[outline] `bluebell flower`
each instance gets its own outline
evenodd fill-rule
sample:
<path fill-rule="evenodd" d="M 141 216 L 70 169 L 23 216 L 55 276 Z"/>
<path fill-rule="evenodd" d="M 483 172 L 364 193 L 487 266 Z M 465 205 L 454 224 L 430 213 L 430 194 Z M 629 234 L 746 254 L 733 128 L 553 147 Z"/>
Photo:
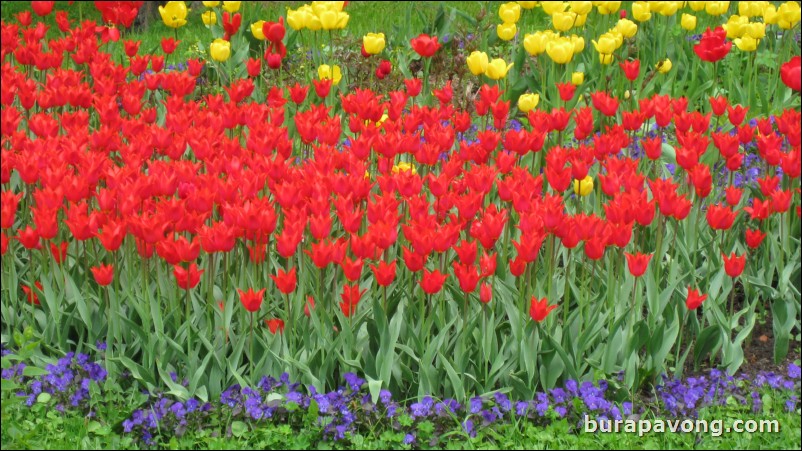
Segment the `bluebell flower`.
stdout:
<path fill-rule="evenodd" d="M 788 376 L 789 378 L 794 379 L 800 379 L 802 376 L 802 370 L 799 365 L 797 365 L 792 362 L 793 363 L 789 363 L 787 370 Z"/>

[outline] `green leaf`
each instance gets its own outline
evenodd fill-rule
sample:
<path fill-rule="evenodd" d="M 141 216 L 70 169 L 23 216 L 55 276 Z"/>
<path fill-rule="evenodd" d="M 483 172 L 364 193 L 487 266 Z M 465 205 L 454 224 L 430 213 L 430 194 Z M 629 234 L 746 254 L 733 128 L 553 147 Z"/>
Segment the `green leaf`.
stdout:
<path fill-rule="evenodd" d="M 719 327 L 713 325 L 704 329 L 697 337 L 695 347 L 695 361 L 697 365 L 720 344 L 722 335 L 721 330 Z"/>
<path fill-rule="evenodd" d="M 248 431 L 248 427 L 246 423 L 241 421 L 233 421 L 231 424 L 231 431 L 232 435 L 239 438 L 243 436 Z"/>

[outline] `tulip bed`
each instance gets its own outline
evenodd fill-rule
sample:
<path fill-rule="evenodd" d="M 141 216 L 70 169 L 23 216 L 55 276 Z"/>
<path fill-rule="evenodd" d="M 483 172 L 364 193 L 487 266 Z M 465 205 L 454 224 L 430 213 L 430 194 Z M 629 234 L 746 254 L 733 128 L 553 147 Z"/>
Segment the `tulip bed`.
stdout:
<path fill-rule="evenodd" d="M 143 48 L 130 28 L 143 2 L 96 2 L 100 21 L 80 20 L 71 7 L 31 1 L 33 9 L 2 19 L 2 342 L 23 343 L 23 331 L 41 345 L 43 358 L 103 348 L 103 364 L 111 379 L 128 375 L 143 389 L 204 401 L 281 374 L 321 392 L 338 388 L 345 374 L 354 374 L 375 404 L 385 389 L 400 399 L 434 395 L 463 401 L 498 391 L 523 401 L 571 381 L 589 381 L 617 374 L 614 390 L 623 400 L 650 388 L 664 377 L 711 366 L 733 373 L 747 362 L 757 327 L 770 336 L 775 364 L 798 356 L 800 335 L 800 8 L 797 2 L 492 2 L 476 16 L 445 5 L 421 33 L 390 37 L 388 29 L 356 37 L 348 34 L 350 4 L 319 1 L 267 17 L 244 2 L 206 2 L 202 11 L 188 11 L 185 2 L 167 2 L 147 31 L 161 36 L 159 48 Z M 199 33 L 181 35 L 187 20 L 206 24 Z"/>

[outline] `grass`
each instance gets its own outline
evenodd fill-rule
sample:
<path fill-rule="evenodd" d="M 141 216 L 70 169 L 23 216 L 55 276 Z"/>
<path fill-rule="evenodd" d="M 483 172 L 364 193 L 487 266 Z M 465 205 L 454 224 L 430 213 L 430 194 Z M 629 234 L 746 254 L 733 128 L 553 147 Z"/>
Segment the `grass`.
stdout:
<path fill-rule="evenodd" d="M 700 419 L 723 419 L 726 426 L 736 419 L 749 420 L 776 419 L 780 425 L 780 433 L 725 433 L 718 437 L 702 433 L 649 433 L 640 438 L 638 434 L 620 433 L 573 433 L 565 420 L 543 427 L 527 424 L 509 425 L 480 430 L 475 438 L 468 438 L 459 430 L 454 430 L 444 449 L 693 449 L 799 449 L 799 432 L 802 422 L 798 412 L 747 413 L 731 408 L 709 408 L 700 411 Z M 138 449 L 140 445 L 129 435 L 121 435 L 113 425 L 120 422 L 122 409 L 107 408 L 100 411 L 103 418 L 89 420 L 76 413 L 62 414 L 40 403 L 30 407 L 4 401 L 2 409 L 2 444 L 4 449 Z M 403 443 L 404 435 L 391 430 L 377 431 L 373 434 L 349 436 L 348 440 L 340 442 L 316 442 L 316 433 L 302 430 L 297 431 L 287 425 L 277 425 L 260 423 L 260 427 L 228 437 L 221 436 L 219 431 L 201 430 L 160 444 L 160 448 L 185 449 L 410 449 Z M 418 443 L 416 447 L 427 447 L 425 443 Z"/>

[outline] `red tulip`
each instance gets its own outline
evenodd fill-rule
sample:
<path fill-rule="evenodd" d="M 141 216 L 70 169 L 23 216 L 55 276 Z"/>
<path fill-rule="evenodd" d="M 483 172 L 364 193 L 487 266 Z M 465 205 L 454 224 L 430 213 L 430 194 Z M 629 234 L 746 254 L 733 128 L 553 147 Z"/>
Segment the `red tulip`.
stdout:
<path fill-rule="evenodd" d="M 706 214 L 706 218 L 712 230 L 726 230 L 731 227 L 738 213 L 733 212 L 730 208 L 720 205 L 710 205 Z"/>
<path fill-rule="evenodd" d="M 576 88 L 576 86 L 571 83 L 568 82 L 564 83 L 557 83 L 556 86 L 557 86 L 560 98 L 565 102 L 569 101 L 573 98 Z"/>
<path fill-rule="evenodd" d="M 101 286 L 107 286 L 111 284 L 113 280 L 114 268 L 112 264 L 106 265 L 101 264 L 98 266 L 90 268 L 96 282 Z"/>
<path fill-rule="evenodd" d="M 50 243 L 50 248 L 54 261 L 58 264 L 60 264 L 66 260 L 67 255 L 67 251 L 69 243 L 66 241 L 57 245 L 53 242 Z"/>
<path fill-rule="evenodd" d="M 725 57 L 732 47 L 732 42 L 726 40 L 726 32 L 722 27 L 718 27 L 712 31 L 708 28 L 706 32 L 703 33 L 702 38 L 699 43 L 694 46 L 694 51 L 701 60 L 709 62 L 715 62 L 720 60 Z"/>
<path fill-rule="evenodd" d="M 22 229 L 18 230 L 17 240 L 27 249 L 37 249 L 41 248 L 40 241 L 40 237 L 37 231 L 28 225 L 24 230 Z"/>
<path fill-rule="evenodd" d="M 251 288 L 246 292 L 239 289 L 237 290 L 240 296 L 241 303 L 247 311 L 252 313 L 257 312 L 260 308 L 263 301 L 263 297 L 266 290 L 264 289 L 254 292 L 253 288 Z"/>
<path fill-rule="evenodd" d="M 286 33 L 286 29 L 284 23 L 284 19 L 281 15 L 278 22 L 265 22 L 262 27 L 262 30 L 266 40 L 275 43 L 282 41 Z"/>
<path fill-rule="evenodd" d="M 37 293 L 29 286 L 24 285 L 21 287 L 27 298 L 27 302 L 33 305 L 40 305 L 40 301 L 39 301 Z M 39 281 L 35 282 L 35 287 L 41 292 L 43 288 L 42 285 Z"/>
<path fill-rule="evenodd" d="M 748 228 L 745 233 L 745 240 L 748 247 L 755 249 L 759 247 L 763 240 L 766 236 L 766 234 L 762 232 L 758 229 L 753 230 Z"/>
<path fill-rule="evenodd" d="M 358 281 L 361 276 L 363 265 L 363 261 L 360 257 L 353 260 L 346 257 L 339 263 L 347 280 L 354 282 Z"/>
<path fill-rule="evenodd" d="M 419 36 L 410 40 L 410 43 L 412 47 L 421 57 L 428 58 L 434 55 L 440 47 L 437 36 L 431 37 L 425 34 L 420 34 Z"/>
<path fill-rule="evenodd" d="M 42 17 L 46 16 L 51 13 L 55 5 L 55 1 L 31 1 L 31 5 L 32 9 L 38 16 Z"/>
<path fill-rule="evenodd" d="M 686 307 L 690 310 L 694 310 L 701 306 L 706 299 L 708 295 L 702 295 L 698 290 L 692 289 L 689 285 L 686 301 Z"/>
<path fill-rule="evenodd" d="M 795 91 L 799 91 L 802 87 L 802 72 L 801 68 L 802 64 L 802 57 L 798 56 L 795 56 L 787 62 L 782 64 L 780 71 L 781 79 L 786 86 Z"/>
<path fill-rule="evenodd" d="M 724 263 L 725 271 L 730 278 L 735 278 L 739 276 L 743 271 L 745 267 L 746 259 L 746 255 L 736 256 L 735 252 L 732 252 L 729 257 L 722 253 L 722 258 Z"/>
<path fill-rule="evenodd" d="M 636 59 L 637 60 L 623 62 L 619 63 L 620 67 L 624 72 L 625 76 L 628 80 L 632 82 L 636 80 L 639 75 L 640 65 L 640 61 Z"/>
<path fill-rule="evenodd" d="M 290 294 L 296 289 L 297 285 L 296 267 L 294 267 L 289 271 L 285 271 L 279 268 L 277 275 L 269 275 L 273 280 L 280 291 L 284 294 Z"/>
<path fill-rule="evenodd" d="M 423 275 L 419 283 L 424 292 L 430 295 L 438 293 L 441 290 L 444 283 L 448 276 L 448 274 L 444 274 L 437 270 L 430 272 L 427 270 L 423 270 Z"/>
<path fill-rule="evenodd" d="M 729 187 L 725 189 L 725 194 L 726 202 L 730 205 L 734 207 L 739 203 L 743 192 L 743 190 L 737 187 L 733 186 L 729 186 Z"/>
<path fill-rule="evenodd" d="M 610 96 L 605 92 L 601 91 L 597 91 L 599 92 L 594 92 L 591 96 L 594 108 L 595 108 L 605 116 L 615 116 L 618 106 L 618 99 L 614 97 Z"/>
<path fill-rule="evenodd" d="M 396 275 L 396 260 L 394 260 L 389 264 L 383 261 L 380 261 L 378 267 L 374 265 L 370 265 L 370 266 L 374 273 L 375 278 L 377 285 L 382 286 L 387 286 L 391 285 Z"/>
<path fill-rule="evenodd" d="M 249 77 L 257 77 L 261 72 L 261 59 L 257 58 L 249 58 L 246 62 L 246 66 L 247 72 Z"/>
<path fill-rule="evenodd" d="M 339 305 L 344 316 L 349 317 L 355 312 L 358 304 L 362 295 L 366 290 L 359 291 L 359 285 L 344 285 L 341 295 L 342 302 Z"/>
<path fill-rule="evenodd" d="M 172 38 L 162 38 L 161 42 L 161 46 L 164 53 L 168 55 L 172 54 L 175 50 L 180 42 L 171 37 Z M 127 48 L 127 41 L 126 43 L 126 50 Z"/>
<path fill-rule="evenodd" d="M 268 328 L 271 334 L 283 333 L 285 324 L 283 320 L 279 319 L 269 319 L 265 321 Z"/>
<path fill-rule="evenodd" d="M 549 314 L 553 310 L 558 306 L 554 305 L 549 306 L 547 299 L 545 297 L 540 300 L 538 300 L 533 296 L 530 301 L 530 317 L 537 322 L 542 322 Z"/>
<path fill-rule="evenodd" d="M 454 273 L 458 280 L 461 288 L 465 293 L 470 293 L 474 291 L 479 280 L 479 276 L 473 264 L 460 264 L 455 261 L 452 266 L 453 266 Z"/>
<path fill-rule="evenodd" d="M 205 270 L 198 270 L 197 265 L 193 263 L 186 269 L 178 265 L 174 265 L 174 276 L 175 276 L 177 285 L 181 288 L 187 290 L 194 288 L 199 283 L 200 277 Z"/>
<path fill-rule="evenodd" d="M 405 79 L 404 82 L 406 89 L 407 95 L 410 97 L 415 97 L 420 94 L 422 87 L 422 80 L 414 78 L 412 79 Z"/>
<path fill-rule="evenodd" d="M 709 100 L 714 115 L 720 116 L 723 115 L 726 110 L 728 106 L 728 99 L 725 97 L 710 97 Z"/>
<path fill-rule="evenodd" d="M 646 271 L 651 258 L 652 258 L 653 254 L 643 254 L 639 252 L 635 254 L 625 253 L 630 273 L 635 277 L 641 277 Z"/>
<path fill-rule="evenodd" d="M 293 102 L 297 104 L 303 103 L 306 98 L 309 88 L 308 86 L 301 86 L 298 82 L 293 86 L 289 86 L 290 97 Z"/>
<path fill-rule="evenodd" d="M 488 283 L 483 283 L 480 288 L 480 294 L 479 298 L 482 303 L 485 304 L 489 303 L 492 299 L 492 286 Z"/>
<path fill-rule="evenodd" d="M 310 317 L 311 313 L 311 310 L 313 310 L 315 306 L 315 301 L 313 296 L 309 295 L 308 297 L 307 295 L 307 301 L 304 307 L 304 312 L 305 316 Z"/>
<path fill-rule="evenodd" d="M 228 11 L 223 12 L 222 19 L 222 23 L 224 31 L 224 39 L 229 41 L 231 36 L 235 35 L 240 27 L 242 18 L 240 13 L 236 13 L 232 15 Z"/>
<path fill-rule="evenodd" d="M 318 97 L 323 98 L 327 97 L 330 91 L 332 84 L 332 79 L 327 79 L 319 80 L 313 79 L 312 82 L 315 87 L 315 91 Z"/>

